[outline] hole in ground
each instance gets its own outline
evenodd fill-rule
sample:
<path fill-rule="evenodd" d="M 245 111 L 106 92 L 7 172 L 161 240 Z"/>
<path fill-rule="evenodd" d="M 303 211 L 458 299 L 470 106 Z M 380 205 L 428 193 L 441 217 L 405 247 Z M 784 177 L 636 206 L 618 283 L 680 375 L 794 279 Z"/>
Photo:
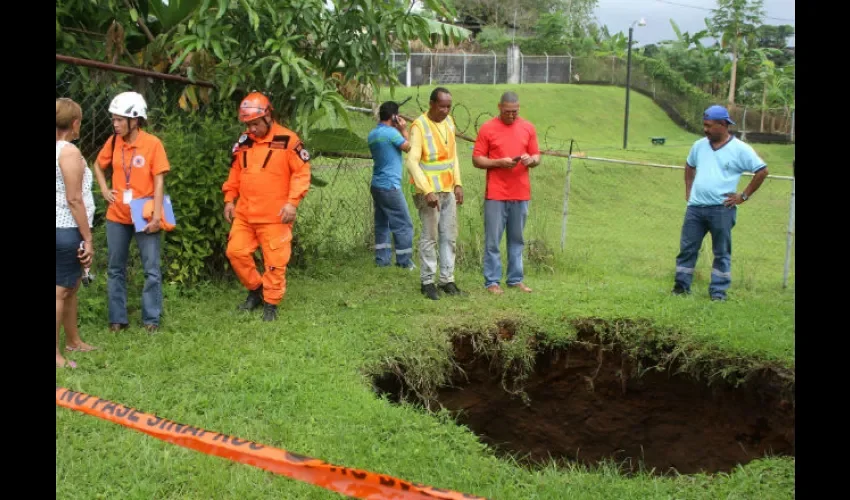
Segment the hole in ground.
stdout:
<path fill-rule="evenodd" d="M 680 474 L 729 472 L 735 467 L 766 456 L 795 456 L 795 400 L 793 382 L 789 388 L 788 378 L 772 369 L 756 371 L 737 387 L 720 379 L 709 385 L 686 373 L 678 373 L 676 364 L 662 371 L 654 369 L 633 377 L 635 366 L 654 366 L 653 359 L 636 360 L 616 344 L 600 345 L 594 331 L 579 332 L 579 338 L 591 341 L 572 342 L 567 348 L 537 350 L 532 370 L 521 383 L 524 396 L 507 392 L 501 360 L 475 353 L 471 336 L 454 338 L 454 362 L 462 369 L 454 372 L 449 386 L 436 388 L 436 401 L 498 451 L 512 454 L 527 463 L 538 464 L 552 459 L 593 466 L 602 461 L 614 461 L 626 475 L 641 470 L 664 474 Z M 374 379 L 375 390 L 397 403 L 401 400 L 432 406 L 404 382 L 404 367 L 399 367 Z M 501 325 L 497 336 L 502 340 L 514 336 Z"/>

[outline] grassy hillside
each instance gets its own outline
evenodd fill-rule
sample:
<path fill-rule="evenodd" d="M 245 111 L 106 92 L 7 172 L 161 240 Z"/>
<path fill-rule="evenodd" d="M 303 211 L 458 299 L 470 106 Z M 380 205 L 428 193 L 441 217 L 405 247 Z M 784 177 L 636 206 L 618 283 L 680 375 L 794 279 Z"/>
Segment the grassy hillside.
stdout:
<path fill-rule="evenodd" d="M 554 466 L 530 468 L 500 457 L 444 411 L 433 415 L 411 405 L 394 405 L 374 393 L 371 377 L 397 365 L 411 366 L 424 383 L 439 384 L 450 367 L 450 339 L 458 330 L 486 335 L 503 319 L 518 324 L 516 339 L 503 347 L 519 356 L 531 337 L 543 343 L 569 343 L 576 339 L 575 321 L 583 318 L 628 319 L 648 326 L 614 332 L 625 341 L 650 349 L 669 341 L 675 345 L 670 355 L 704 379 L 741 377 L 771 366 L 794 370 L 795 355 L 793 258 L 788 289 L 782 288 L 790 183 L 772 179 L 741 209 L 733 237 L 733 275 L 729 302 L 713 303 L 706 296 L 711 262 L 710 238 L 702 249 L 692 297 L 670 297 L 680 227 L 685 208 L 682 171 L 573 160 L 566 241 L 560 249 L 567 160 L 549 156 L 532 174 L 533 197 L 526 232 L 526 280 L 534 294 L 509 293 L 497 298 L 484 292 L 481 268 L 484 173 L 471 167 L 470 144 L 461 150 L 466 202 L 459 209 L 458 284 L 469 296 L 432 302 L 419 295 L 419 272 L 375 268 L 368 243 L 371 212 L 368 168 L 316 171 L 331 184 L 310 192 L 299 211 L 299 225 L 320 227 L 326 241 L 348 241 L 344 258 L 307 261 L 302 268 L 288 270 L 287 293 L 275 324 L 262 323 L 257 314 L 236 314 L 235 307 L 245 296 L 237 283 L 180 290 L 167 284 L 162 334 L 148 337 L 138 326 L 117 335 L 107 332 L 104 302 L 85 299 L 106 296 L 104 279 L 81 292 L 86 305 L 83 339 L 102 348 L 91 354 L 68 354 L 80 364 L 79 370 L 57 370 L 55 383 L 180 422 L 349 466 L 497 499 L 718 498 L 794 498 L 795 459 L 767 457 L 725 474 L 660 477 L 643 474 L 627 479 L 611 465 L 592 470 Z M 325 490 L 169 444 L 104 421 L 56 407 L 56 494 L 62 498 L 99 498 L 119 494 L 133 498 L 342 498 Z M 469 114 L 455 110 L 459 127 L 474 136 L 474 120 L 484 112 L 495 113 L 499 94 L 509 89 L 519 92 L 522 115 L 536 124 L 541 138 L 548 129 L 548 148 L 563 150 L 571 138 L 589 155 L 681 165 L 695 136 L 679 130 L 647 97 L 632 93 L 631 150 L 622 152 L 622 88 L 556 85 L 489 86 L 447 86 Z M 371 120 L 354 116 L 355 130 L 328 130 L 312 139 L 328 147 L 362 151 Z M 794 146 L 756 147 L 776 174 L 789 174 Z M 138 323 L 142 273 L 135 271 L 130 288 L 130 321 Z M 402 108 L 407 115 L 419 114 L 416 98 Z M 649 136 L 667 136 L 666 146 L 650 146 Z M 322 219 L 320 214 L 345 212 L 346 219 Z M 399 89 L 395 99 L 417 94 L 417 89 Z M 425 106 L 430 89 L 422 88 L 418 100 Z M 411 204 L 411 214 L 418 234 L 419 218 Z"/>

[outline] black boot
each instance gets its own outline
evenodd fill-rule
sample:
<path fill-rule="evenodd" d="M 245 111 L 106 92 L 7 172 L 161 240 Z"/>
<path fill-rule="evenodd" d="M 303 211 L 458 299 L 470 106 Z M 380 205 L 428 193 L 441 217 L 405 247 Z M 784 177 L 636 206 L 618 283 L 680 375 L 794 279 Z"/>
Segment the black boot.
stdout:
<path fill-rule="evenodd" d="M 421 285 L 421 293 L 431 300 L 439 300 L 439 297 L 436 286 L 432 283 L 425 285 L 426 284 Z"/>
<path fill-rule="evenodd" d="M 448 295 L 453 295 L 462 296 L 466 294 L 459 289 L 453 281 L 448 283 L 439 285 L 439 289 Z"/>
<path fill-rule="evenodd" d="M 267 303 L 263 303 L 263 321 L 272 321 L 276 320 L 277 312 L 277 306 Z"/>
<path fill-rule="evenodd" d="M 238 306 L 238 309 L 242 311 L 249 311 L 255 309 L 263 304 L 263 289 L 261 285 L 260 287 L 253 291 L 249 291 L 248 295 L 246 299 L 243 303 Z"/>

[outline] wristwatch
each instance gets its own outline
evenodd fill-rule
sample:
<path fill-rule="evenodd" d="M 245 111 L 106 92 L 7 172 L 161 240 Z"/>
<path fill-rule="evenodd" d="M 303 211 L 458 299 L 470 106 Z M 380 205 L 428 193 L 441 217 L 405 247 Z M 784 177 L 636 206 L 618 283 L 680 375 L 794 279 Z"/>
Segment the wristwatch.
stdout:
<path fill-rule="evenodd" d="M 741 195 L 743 201 L 747 201 L 749 198 L 749 196 L 744 192 L 742 192 Z"/>

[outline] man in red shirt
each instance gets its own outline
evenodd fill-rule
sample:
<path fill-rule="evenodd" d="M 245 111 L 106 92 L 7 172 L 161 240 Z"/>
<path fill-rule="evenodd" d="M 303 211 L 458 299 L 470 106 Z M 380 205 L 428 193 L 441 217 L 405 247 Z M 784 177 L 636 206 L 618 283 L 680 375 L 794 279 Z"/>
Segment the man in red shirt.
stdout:
<path fill-rule="evenodd" d="M 507 230 L 508 266 L 506 284 L 526 292 L 533 291 L 522 282 L 524 277 L 522 256 L 524 245 L 523 233 L 527 217 L 530 192 L 529 169 L 540 165 L 540 154 L 535 127 L 529 122 L 519 117 L 519 99 L 515 92 L 505 92 L 498 103 L 499 116 L 484 123 L 479 130 L 473 153 L 474 167 L 486 170 L 486 186 L 484 220 L 485 224 L 485 251 L 483 261 L 484 284 L 489 293 L 503 294 L 500 284 L 502 275 L 500 249 L 502 234 Z"/>

